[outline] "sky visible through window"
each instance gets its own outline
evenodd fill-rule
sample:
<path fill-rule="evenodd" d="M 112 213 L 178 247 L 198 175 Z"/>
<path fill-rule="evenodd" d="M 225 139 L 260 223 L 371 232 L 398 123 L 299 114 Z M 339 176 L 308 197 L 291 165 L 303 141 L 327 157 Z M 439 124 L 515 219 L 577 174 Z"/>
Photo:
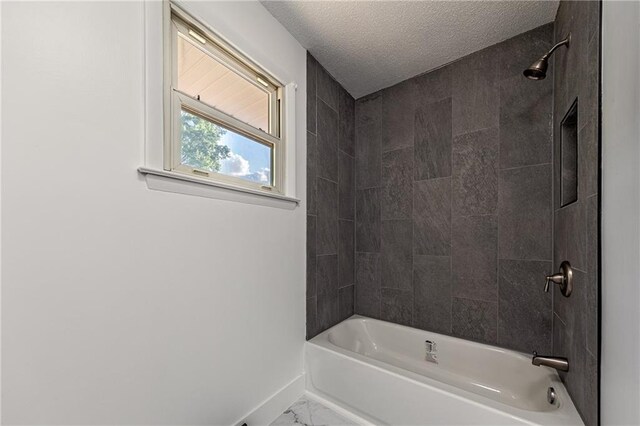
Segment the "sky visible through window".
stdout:
<path fill-rule="evenodd" d="M 271 148 L 230 131 L 227 131 L 222 138 L 220 143 L 229 147 L 230 153 L 228 158 L 222 160 L 220 172 L 229 175 L 260 183 L 267 185 L 271 185 Z"/>
<path fill-rule="evenodd" d="M 221 173 L 265 185 L 272 185 L 271 166 L 272 148 L 227 129 L 188 111 L 182 109 L 181 114 L 182 127 L 181 132 L 181 163 L 197 169 Z"/>

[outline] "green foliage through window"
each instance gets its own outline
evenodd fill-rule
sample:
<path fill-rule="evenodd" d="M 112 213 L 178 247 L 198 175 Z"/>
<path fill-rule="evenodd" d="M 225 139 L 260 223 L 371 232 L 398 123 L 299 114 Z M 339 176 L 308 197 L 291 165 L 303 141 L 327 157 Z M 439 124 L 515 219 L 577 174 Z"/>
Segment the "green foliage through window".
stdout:
<path fill-rule="evenodd" d="M 225 135 L 226 130 L 209 121 L 188 112 L 181 110 L 181 117 L 182 128 L 181 139 L 181 155 L 182 163 L 197 169 L 215 172 L 220 171 L 222 161 L 230 156 L 230 150 L 228 146 L 220 144 L 220 140 Z"/>

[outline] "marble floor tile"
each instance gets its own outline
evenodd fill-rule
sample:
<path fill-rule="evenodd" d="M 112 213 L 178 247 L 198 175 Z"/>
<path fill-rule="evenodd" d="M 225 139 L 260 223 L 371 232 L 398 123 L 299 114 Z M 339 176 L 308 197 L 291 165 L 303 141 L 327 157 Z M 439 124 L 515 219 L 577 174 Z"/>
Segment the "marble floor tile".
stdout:
<path fill-rule="evenodd" d="M 315 401 L 309 399 L 304 396 L 297 401 L 271 424 L 271 426 L 299 425 L 310 426 L 331 426 L 354 425 L 357 424 L 343 417 L 329 408 Z"/>

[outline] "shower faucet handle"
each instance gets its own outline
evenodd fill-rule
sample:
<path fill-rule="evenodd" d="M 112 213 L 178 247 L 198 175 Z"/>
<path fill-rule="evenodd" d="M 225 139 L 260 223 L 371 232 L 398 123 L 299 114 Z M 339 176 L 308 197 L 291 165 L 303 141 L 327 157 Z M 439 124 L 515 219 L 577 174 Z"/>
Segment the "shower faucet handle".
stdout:
<path fill-rule="evenodd" d="M 566 297 L 569 297 L 571 294 L 573 286 L 573 275 L 571 266 L 568 261 L 563 261 L 560 267 L 560 271 L 557 273 L 552 275 L 546 276 L 546 280 L 544 290 L 545 292 L 549 292 L 549 284 L 552 282 L 557 284 L 560 286 L 561 294 Z"/>
<path fill-rule="evenodd" d="M 549 285 L 551 281 L 560 285 L 564 282 L 564 275 L 560 273 L 557 273 L 557 274 L 546 276 L 546 281 L 544 289 L 544 292 L 548 293 L 549 291 Z"/>

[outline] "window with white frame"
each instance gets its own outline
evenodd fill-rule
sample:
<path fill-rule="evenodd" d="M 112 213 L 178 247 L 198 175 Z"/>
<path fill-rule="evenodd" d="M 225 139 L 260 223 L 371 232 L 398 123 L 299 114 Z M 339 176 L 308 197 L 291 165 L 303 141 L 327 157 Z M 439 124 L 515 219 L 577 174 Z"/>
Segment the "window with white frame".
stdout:
<path fill-rule="evenodd" d="M 164 170 L 182 173 L 229 185 L 282 194 L 284 182 L 284 142 L 282 135 L 283 86 L 275 78 L 209 31 L 206 27 L 172 4 L 170 17 L 165 27 L 165 133 Z"/>

